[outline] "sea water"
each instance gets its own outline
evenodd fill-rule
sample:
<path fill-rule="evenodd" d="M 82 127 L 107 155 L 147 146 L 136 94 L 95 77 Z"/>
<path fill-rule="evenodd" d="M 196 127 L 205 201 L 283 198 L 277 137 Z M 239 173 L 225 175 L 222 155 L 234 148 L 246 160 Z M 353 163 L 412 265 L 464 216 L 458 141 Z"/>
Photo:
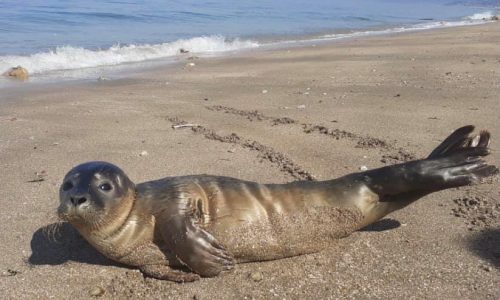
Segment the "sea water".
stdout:
<path fill-rule="evenodd" d="M 223 54 L 232 51 L 315 40 L 332 40 L 369 35 L 452 26 L 459 26 L 484 23 L 499 12 L 500 1 L 475 0 L 465 1 L 441 0 L 366 0 L 344 1 L 312 0 L 183 0 L 176 1 L 88 0 L 82 1 L 50 0 L 36 1 L 0 0 L 0 74 L 18 64 L 28 69 L 32 78 L 75 78 L 105 74 L 108 67 L 169 60 L 179 56 L 181 48 L 197 55 Z"/>

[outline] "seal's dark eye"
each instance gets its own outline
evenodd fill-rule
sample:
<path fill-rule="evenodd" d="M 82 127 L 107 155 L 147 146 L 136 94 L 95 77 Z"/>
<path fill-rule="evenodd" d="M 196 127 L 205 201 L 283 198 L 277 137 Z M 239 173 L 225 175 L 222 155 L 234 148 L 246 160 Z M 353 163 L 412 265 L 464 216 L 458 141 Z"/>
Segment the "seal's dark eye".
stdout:
<path fill-rule="evenodd" d="M 64 183 L 62 187 L 63 192 L 64 191 L 67 191 L 71 189 L 72 187 L 73 189 L 73 184 L 69 181 L 68 181 Z"/>
<path fill-rule="evenodd" d="M 104 183 L 100 185 L 99 184 L 99 189 L 103 190 L 104 191 L 109 191 L 113 188 L 112 187 L 109 183 Z"/>

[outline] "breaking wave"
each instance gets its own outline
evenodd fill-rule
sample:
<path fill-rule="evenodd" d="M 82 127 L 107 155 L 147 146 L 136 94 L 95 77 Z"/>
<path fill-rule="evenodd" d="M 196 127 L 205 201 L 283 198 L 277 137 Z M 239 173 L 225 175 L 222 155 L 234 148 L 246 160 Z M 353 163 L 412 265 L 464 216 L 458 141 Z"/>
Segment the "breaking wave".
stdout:
<path fill-rule="evenodd" d="M 46 52 L 37 53 L 27 56 L 8 55 L 4 56 L 0 56 L 0 74 L 12 67 L 20 65 L 27 69 L 30 74 L 37 74 L 59 70 L 69 70 L 105 66 L 112 66 L 120 64 L 129 63 L 140 62 L 149 60 L 173 57 L 179 55 L 180 49 L 185 49 L 191 53 L 202 54 L 211 54 L 258 47 L 258 43 L 253 41 L 236 39 L 230 41 L 221 36 L 210 36 L 206 37 L 197 37 L 189 39 L 183 39 L 172 42 L 157 44 L 127 45 L 115 45 L 107 49 L 91 50 L 79 47 L 65 46 L 58 47 L 53 50 Z"/>
<path fill-rule="evenodd" d="M 476 13 L 470 16 L 465 17 L 464 19 L 469 20 L 491 20 L 494 15 L 493 12 L 489 11 L 488 12 Z"/>

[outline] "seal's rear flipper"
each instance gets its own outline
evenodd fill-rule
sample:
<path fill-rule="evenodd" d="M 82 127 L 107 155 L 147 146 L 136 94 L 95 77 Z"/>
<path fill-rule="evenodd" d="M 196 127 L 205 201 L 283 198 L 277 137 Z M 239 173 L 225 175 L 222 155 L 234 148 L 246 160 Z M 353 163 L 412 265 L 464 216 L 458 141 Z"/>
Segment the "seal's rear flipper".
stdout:
<path fill-rule="evenodd" d="M 432 192 L 453 187 L 457 187 L 479 182 L 482 179 L 498 173 L 498 168 L 492 165 L 489 165 L 481 158 L 490 154 L 489 146 L 491 134 L 487 131 L 483 130 L 477 135 L 469 136 L 474 129 L 473 125 L 467 125 L 456 130 L 442 142 L 439 146 L 435 148 L 427 158 L 421 162 L 420 171 L 423 176 L 437 177 L 437 180 L 428 186 L 427 191 Z"/>
<path fill-rule="evenodd" d="M 428 194 L 450 188 L 464 186 L 480 182 L 483 179 L 499 173 L 498 168 L 485 162 L 483 158 L 491 153 L 488 147 L 490 140 L 490 133 L 482 130 L 478 135 L 469 135 L 475 128 L 469 125 L 457 129 L 436 148 L 432 152 L 426 159 L 407 162 L 402 164 L 394 165 L 346 176 L 351 182 L 353 176 L 361 183 L 378 196 L 378 201 L 370 203 L 365 203 L 359 206 L 365 216 L 362 226 L 371 224 L 391 212 L 402 208 Z"/>
<path fill-rule="evenodd" d="M 359 174 L 368 187 L 381 197 L 380 201 L 395 201 L 397 195 L 417 192 L 424 195 L 444 189 L 472 184 L 497 173 L 498 169 L 494 165 L 489 165 L 481 158 L 489 155 L 490 151 L 488 147 L 490 140 L 490 133 L 482 130 L 479 135 L 472 136 L 468 135 L 473 131 L 474 126 L 466 126 L 456 130 L 437 147 L 426 159 L 418 160 L 368 171 Z"/>
<path fill-rule="evenodd" d="M 467 125 L 456 130 L 442 142 L 439 146 L 435 148 L 427 158 L 429 159 L 441 157 L 448 155 L 455 152 L 460 149 L 474 147 L 482 147 L 486 148 L 489 146 L 490 138 L 490 132 L 482 130 L 479 135 L 476 135 L 472 137 L 468 135 L 474 130 L 474 125 Z"/>

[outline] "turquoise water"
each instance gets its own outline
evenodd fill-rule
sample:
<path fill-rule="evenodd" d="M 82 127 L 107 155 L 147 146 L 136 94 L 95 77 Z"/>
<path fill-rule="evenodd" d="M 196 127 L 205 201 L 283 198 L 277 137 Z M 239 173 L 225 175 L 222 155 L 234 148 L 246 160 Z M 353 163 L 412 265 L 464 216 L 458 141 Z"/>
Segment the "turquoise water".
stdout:
<path fill-rule="evenodd" d="M 14 65 L 22 65 L 35 75 L 57 71 L 117 65 L 173 57 L 183 48 L 198 53 L 214 53 L 260 47 L 278 41 L 294 41 L 300 38 L 333 39 L 359 35 L 375 34 L 384 30 L 388 32 L 482 23 L 482 18 L 496 14 L 500 1 L 444 1 L 434 0 L 420 1 L 392 0 L 320 1 L 316 0 L 232 1 L 215 0 L 207 1 L 184 0 L 180 1 L 103 1 L 99 0 L 73 1 L 54 0 L 36 1 L 21 1 L 1 0 L 0 5 L 0 73 Z"/>

